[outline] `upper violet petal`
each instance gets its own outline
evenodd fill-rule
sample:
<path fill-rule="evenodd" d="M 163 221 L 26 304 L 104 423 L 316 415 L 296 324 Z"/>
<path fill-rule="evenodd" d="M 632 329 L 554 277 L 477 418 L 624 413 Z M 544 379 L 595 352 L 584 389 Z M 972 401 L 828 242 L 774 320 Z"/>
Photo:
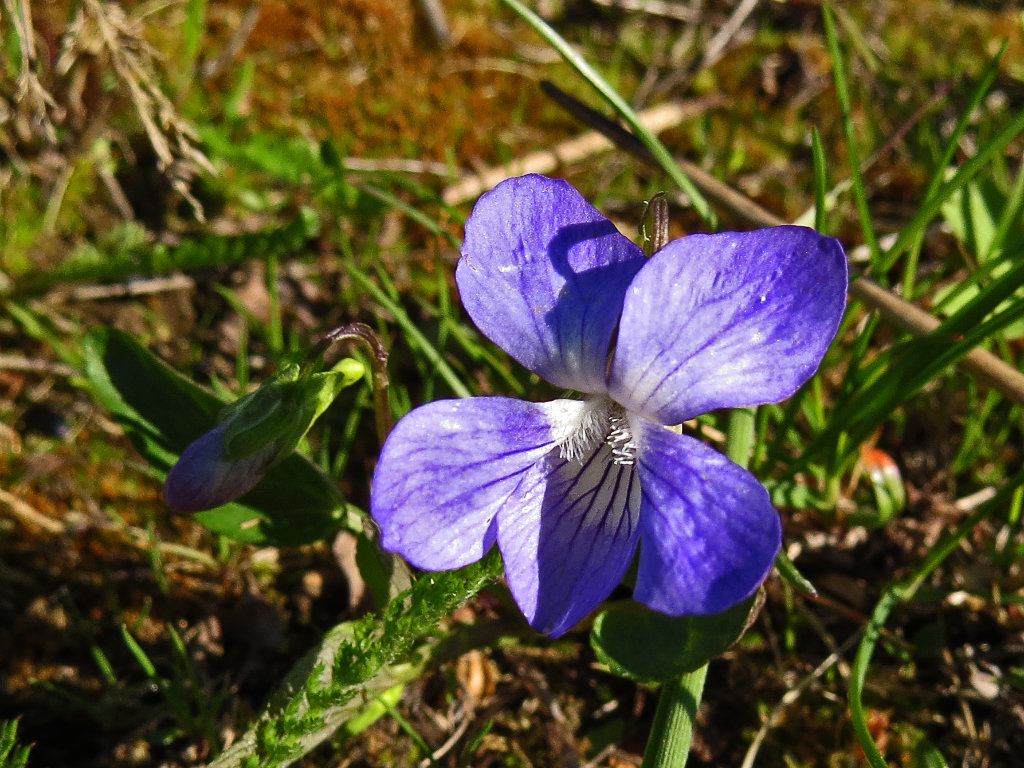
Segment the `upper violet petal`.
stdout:
<path fill-rule="evenodd" d="M 215 508 L 239 498 L 258 484 L 277 456 L 274 445 L 234 460 L 224 459 L 224 435 L 228 425 L 226 421 L 199 437 L 185 448 L 176 464 L 169 470 L 163 489 L 164 501 L 173 512 L 190 513 Z"/>
<path fill-rule="evenodd" d="M 626 295 L 609 382 L 609 394 L 627 408 L 661 424 L 676 424 L 715 409 L 776 402 L 790 396 L 814 373 L 839 327 L 845 304 L 848 275 L 845 255 L 838 241 L 803 227 L 785 226 L 751 232 L 688 236 L 669 244 L 652 257 L 634 279 Z"/>
<path fill-rule="evenodd" d="M 634 466 L 613 463 L 610 446 L 601 444 L 579 459 L 563 459 L 556 449 L 535 465 L 523 479 L 516 494 L 523 506 L 502 508 L 498 517 L 498 540 L 511 593 L 534 629 L 552 636 L 563 634 L 602 602 L 620 582 L 634 555 L 639 529 L 640 487 Z"/>
<path fill-rule="evenodd" d="M 635 418 L 634 434 L 638 434 L 638 471 L 642 490 L 640 552 L 634 599 L 668 615 L 719 613 L 751 595 L 766 578 L 781 544 L 781 521 L 765 489 L 750 473 L 710 447 L 658 425 Z"/>
<path fill-rule="evenodd" d="M 514 493 L 524 474 L 561 440 L 584 406 L 581 402 L 562 400 L 539 404 L 499 397 L 481 397 L 461 400 L 436 401 L 417 408 L 398 422 L 384 445 L 373 481 L 370 511 L 383 531 L 382 546 L 399 553 L 416 566 L 428 570 L 454 569 L 479 560 L 495 541 L 494 518 L 504 504 L 519 509 L 523 503 Z"/>
<path fill-rule="evenodd" d="M 455 276 L 464 307 L 482 332 L 523 365 L 556 386 L 591 393 L 604 393 L 606 359 L 627 287 L 645 260 L 641 248 L 619 233 L 612 224 L 566 182 L 535 175 L 505 180 L 480 198 L 466 224 L 464 245 Z"/>

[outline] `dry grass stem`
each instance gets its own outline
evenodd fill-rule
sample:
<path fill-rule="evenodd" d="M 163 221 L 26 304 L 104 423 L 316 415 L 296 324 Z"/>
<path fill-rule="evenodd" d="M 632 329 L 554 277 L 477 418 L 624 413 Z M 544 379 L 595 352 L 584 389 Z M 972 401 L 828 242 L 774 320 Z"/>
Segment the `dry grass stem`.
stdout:
<path fill-rule="evenodd" d="M 219 55 L 203 64 L 200 69 L 203 79 L 208 80 L 215 78 L 238 56 L 255 27 L 259 19 L 260 13 L 260 3 L 251 4 L 240 23 Z"/>
<path fill-rule="evenodd" d="M 23 522 L 41 528 L 49 533 L 59 535 L 65 533 L 65 526 L 59 521 L 51 518 L 38 511 L 29 504 L 8 491 L 0 489 L 0 502 L 17 518 Z"/>
<path fill-rule="evenodd" d="M 702 11 L 701 7 L 691 7 L 678 2 L 669 2 L 665 0 L 593 0 L 594 4 L 605 7 L 650 14 L 656 16 L 688 22 L 695 23 L 701 19 Z"/>
<path fill-rule="evenodd" d="M 141 24 L 126 13 L 118 4 L 93 0 L 84 0 L 64 35 L 62 49 L 57 64 L 57 72 L 66 76 L 78 61 L 87 57 L 96 57 L 109 64 L 120 83 L 125 88 L 157 159 L 157 167 L 166 177 L 171 186 L 191 207 L 199 222 L 205 222 L 202 206 L 190 190 L 190 181 L 199 170 L 213 174 L 214 168 L 198 147 L 198 136 L 190 124 L 179 115 L 174 105 L 159 86 L 155 66 L 157 54 L 145 40 Z"/>
<path fill-rule="evenodd" d="M 13 122 L 18 133 L 27 134 L 21 138 L 28 139 L 33 134 L 42 136 L 48 143 L 54 144 L 57 140 L 54 122 L 62 121 L 64 113 L 54 98 L 42 84 L 37 73 L 38 63 L 35 44 L 35 31 L 33 26 L 30 0 L 3 0 L 3 6 L 14 30 L 20 53 L 20 66 L 18 74 L 14 110 L 8 112 L 7 119 Z M 27 109 L 30 114 L 28 131 L 19 130 L 18 119 L 19 107 Z"/>
<path fill-rule="evenodd" d="M 31 373 L 43 373 L 67 378 L 80 374 L 76 369 L 63 363 L 44 359 L 35 359 L 15 354 L 0 355 L 0 371 L 4 370 Z"/>
<path fill-rule="evenodd" d="M 507 177 L 535 173 L 549 173 L 561 167 L 580 162 L 594 155 L 614 149 L 614 142 L 597 131 L 591 131 L 562 142 L 551 149 L 532 153 L 506 164 L 484 170 L 447 188 L 442 195 L 445 204 L 454 205 L 474 199 Z M 702 114 L 721 101 L 716 97 L 707 97 L 688 101 L 666 103 L 641 112 L 639 116 L 644 125 L 654 133 L 659 133 Z"/>

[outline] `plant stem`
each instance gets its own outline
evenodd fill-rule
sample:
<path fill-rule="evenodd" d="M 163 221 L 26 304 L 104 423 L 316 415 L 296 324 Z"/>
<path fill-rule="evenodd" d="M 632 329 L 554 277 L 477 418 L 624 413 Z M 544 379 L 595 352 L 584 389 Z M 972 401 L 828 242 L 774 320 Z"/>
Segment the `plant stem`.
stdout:
<path fill-rule="evenodd" d="M 641 768 L 683 768 L 687 760 L 691 743 L 707 670 L 706 664 L 697 669 L 665 683 L 662 688 L 650 735 Z"/>
<path fill-rule="evenodd" d="M 388 393 L 389 379 L 387 372 L 388 353 L 382 341 L 373 329 L 363 323 L 356 322 L 336 328 L 326 334 L 311 352 L 307 359 L 309 363 L 318 360 L 330 346 L 339 341 L 352 339 L 363 342 L 370 349 L 370 358 L 373 381 L 373 389 L 375 421 L 379 441 L 382 447 L 392 427 L 392 420 Z"/>
<path fill-rule="evenodd" d="M 754 432 L 756 416 L 756 408 L 738 408 L 730 411 L 728 420 L 725 453 L 732 461 L 744 468 L 748 467 L 754 442 Z"/>
<path fill-rule="evenodd" d="M 667 682 L 662 687 L 655 716 L 641 768 L 683 768 L 687 761 L 708 666 L 706 665 Z M 739 408 L 730 411 L 727 429 L 726 453 L 730 459 L 744 468 L 748 466 L 754 442 L 756 414 L 755 408 Z"/>

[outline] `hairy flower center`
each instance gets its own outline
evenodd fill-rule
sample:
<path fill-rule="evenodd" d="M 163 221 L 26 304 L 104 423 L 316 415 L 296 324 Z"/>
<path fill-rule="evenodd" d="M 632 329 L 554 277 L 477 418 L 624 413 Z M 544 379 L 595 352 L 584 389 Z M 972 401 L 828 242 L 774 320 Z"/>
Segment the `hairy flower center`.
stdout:
<path fill-rule="evenodd" d="M 637 446 L 633 438 L 628 416 L 624 408 L 608 398 L 596 398 L 587 402 L 578 423 L 560 443 L 560 456 L 567 461 L 582 461 L 603 445 L 610 448 L 613 464 L 630 466 L 635 463 Z"/>

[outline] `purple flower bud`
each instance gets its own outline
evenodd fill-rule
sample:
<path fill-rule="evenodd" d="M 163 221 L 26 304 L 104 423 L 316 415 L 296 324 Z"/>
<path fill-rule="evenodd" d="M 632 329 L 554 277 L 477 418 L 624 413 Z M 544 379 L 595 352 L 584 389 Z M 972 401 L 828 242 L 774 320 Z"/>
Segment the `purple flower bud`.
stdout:
<path fill-rule="evenodd" d="M 214 508 L 235 500 L 256 486 L 277 457 L 278 449 L 272 444 L 251 454 L 234 460 L 224 459 L 224 437 L 229 422 L 223 422 L 191 443 L 168 473 L 163 492 L 165 503 L 173 512 L 190 513 Z"/>

